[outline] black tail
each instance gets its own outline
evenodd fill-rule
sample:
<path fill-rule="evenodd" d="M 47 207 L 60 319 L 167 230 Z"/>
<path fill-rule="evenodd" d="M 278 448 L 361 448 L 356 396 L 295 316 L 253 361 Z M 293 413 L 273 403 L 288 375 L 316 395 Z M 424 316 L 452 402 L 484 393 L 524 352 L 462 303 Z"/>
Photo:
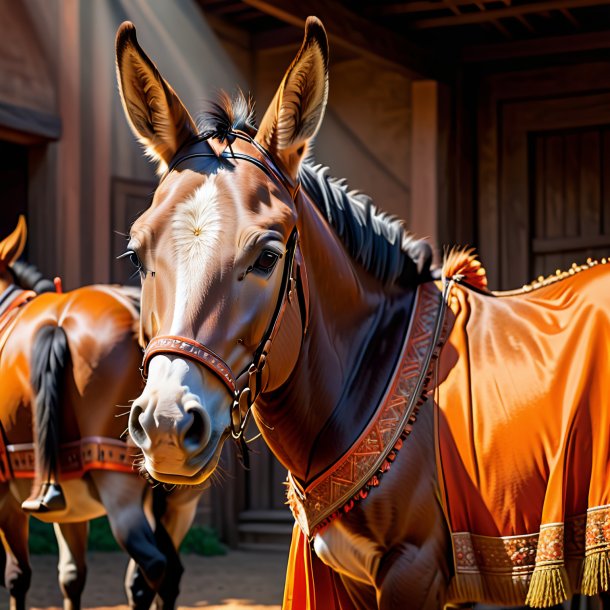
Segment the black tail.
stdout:
<path fill-rule="evenodd" d="M 48 479 L 57 474 L 61 424 L 61 412 L 62 394 L 64 390 L 65 378 L 64 372 L 69 359 L 69 350 L 66 334 L 61 327 L 52 325 L 42 327 L 36 334 L 33 344 L 31 382 L 35 396 L 35 416 L 38 451 L 38 466 L 41 470 L 42 477 Z"/>

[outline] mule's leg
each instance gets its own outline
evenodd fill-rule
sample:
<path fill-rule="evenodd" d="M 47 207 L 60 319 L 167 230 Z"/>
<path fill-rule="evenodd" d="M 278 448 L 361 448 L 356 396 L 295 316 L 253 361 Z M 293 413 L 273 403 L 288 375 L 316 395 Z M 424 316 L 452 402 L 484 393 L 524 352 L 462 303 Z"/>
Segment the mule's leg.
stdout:
<path fill-rule="evenodd" d="M 163 610 L 170 610 L 174 608 L 179 592 L 180 580 L 184 570 L 177 550 L 182 542 L 192 524 L 201 492 L 196 490 L 186 489 L 174 489 L 170 493 L 159 487 L 153 490 L 153 513 L 156 521 L 155 536 L 160 549 L 165 555 L 168 560 L 166 578 L 159 593 Z"/>
<path fill-rule="evenodd" d="M 58 544 L 59 550 L 58 575 L 60 588 L 64 597 L 64 610 L 80 610 L 81 604 L 81 597 L 85 584 L 87 571 L 86 558 L 88 531 L 88 521 L 72 523 L 54 523 L 54 529 Z"/>
<path fill-rule="evenodd" d="M 129 562 L 126 572 L 124 584 L 130 608 L 139 609 L 145 609 L 150 608 L 156 594 L 155 590 L 153 590 L 144 577 L 143 572 L 132 557 Z"/>
<path fill-rule="evenodd" d="M 95 471 L 90 473 L 106 511 L 113 534 L 120 546 L 136 561 L 149 585 L 157 592 L 163 581 L 167 563 L 165 558 L 158 548 L 154 533 L 145 515 L 143 508 L 143 497 L 147 484 L 144 480 L 133 475 L 107 471 Z M 130 599 L 130 603 L 132 607 L 141 608 L 148 607 L 151 600 L 145 599 Z M 131 598 L 132 589 L 126 593 Z"/>
<path fill-rule="evenodd" d="M 25 610 L 25 599 L 31 583 L 31 567 L 29 561 L 28 536 L 29 526 L 29 518 L 21 509 L 19 504 L 11 494 L 8 485 L 1 485 L 0 490 L 0 528 L 2 532 L 2 540 L 6 555 L 4 582 L 10 594 L 10 610 Z"/>

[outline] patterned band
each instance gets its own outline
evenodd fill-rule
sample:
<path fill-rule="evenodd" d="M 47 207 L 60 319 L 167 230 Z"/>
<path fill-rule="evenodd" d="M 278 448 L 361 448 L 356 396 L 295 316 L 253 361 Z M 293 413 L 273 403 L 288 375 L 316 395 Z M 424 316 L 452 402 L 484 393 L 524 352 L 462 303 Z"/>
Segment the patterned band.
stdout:
<path fill-rule="evenodd" d="M 138 457 L 136 448 L 123 441 L 111 438 L 97 437 L 84 437 L 77 441 L 62 444 L 59 449 L 59 480 L 65 480 L 81 477 L 85 473 L 91 470 L 108 470 L 136 474 L 134 463 Z M 30 443 L 5 445 L 0 441 L 0 482 L 6 482 L 15 479 L 31 479 L 35 478 L 36 464 L 34 445 Z"/>
<path fill-rule="evenodd" d="M 237 392 L 237 387 L 235 378 L 230 368 L 221 357 L 208 348 L 194 340 L 179 336 L 173 336 L 172 335 L 155 337 L 149 343 L 145 352 L 142 367 L 143 376 L 147 378 L 149 362 L 155 355 L 171 353 L 185 357 L 200 363 L 212 371 L 225 384 L 232 396 L 235 396 Z"/>
<path fill-rule="evenodd" d="M 443 321 L 443 299 L 440 291 L 432 282 L 419 286 L 413 313 L 399 362 L 388 389 L 372 420 L 361 435 L 338 462 L 303 489 L 289 473 L 288 480 L 288 503 L 302 531 L 308 536 L 313 536 L 316 532 L 342 513 L 347 512 L 358 498 L 365 498 L 369 488 L 379 485 L 379 480 L 402 445 L 403 441 L 410 433 L 416 418 L 417 408 L 422 404 L 426 391 L 426 378 L 434 355 L 438 347 L 435 331 L 441 328 Z"/>

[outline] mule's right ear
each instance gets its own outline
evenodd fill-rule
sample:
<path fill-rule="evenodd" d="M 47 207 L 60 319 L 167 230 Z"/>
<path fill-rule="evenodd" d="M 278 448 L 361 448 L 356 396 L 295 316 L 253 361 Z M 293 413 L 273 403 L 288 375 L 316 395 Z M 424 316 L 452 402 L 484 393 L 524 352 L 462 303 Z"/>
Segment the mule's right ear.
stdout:
<path fill-rule="evenodd" d="M 163 78 L 154 64 L 144 52 L 137 41 L 135 28 L 132 23 L 126 21 L 119 28 L 116 39 L 116 54 L 117 78 L 123 106 L 127 119 L 136 137 L 144 146 L 148 155 L 159 162 L 158 173 L 163 173 L 178 149 L 188 138 L 197 133 L 194 121 L 177 95 L 168 83 Z"/>
<path fill-rule="evenodd" d="M 13 232 L 0 243 L 0 271 L 4 270 L 16 261 L 23 252 L 27 238 L 27 226 L 24 216 L 20 214 L 17 226 Z"/>

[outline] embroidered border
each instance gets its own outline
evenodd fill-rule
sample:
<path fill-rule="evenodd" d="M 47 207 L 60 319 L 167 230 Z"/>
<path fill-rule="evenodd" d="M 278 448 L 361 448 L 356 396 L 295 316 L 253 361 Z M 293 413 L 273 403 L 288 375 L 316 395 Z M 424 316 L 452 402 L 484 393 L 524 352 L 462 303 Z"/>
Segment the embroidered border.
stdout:
<path fill-rule="evenodd" d="M 565 523 L 541 525 L 539 532 L 507 537 L 491 537 L 462 532 L 452 534 L 456 574 L 451 588 L 458 601 L 473 595 L 480 601 L 491 600 L 504 603 L 523 603 L 527 594 L 528 585 L 535 571 L 567 565 L 577 566 L 569 571 L 572 588 L 590 594 L 585 583 L 581 581 L 587 569 L 586 564 L 587 558 L 610 552 L 610 505 L 590 508 L 586 514 L 568 518 Z"/>
<path fill-rule="evenodd" d="M 134 472 L 135 448 L 122 441 L 110 438 L 100 437 L 87 437 L 80 440 L 61 445 L 59 457 L 60 480 L 76 478 L 91 470 L 111 470 L 123 472 Z M 33 479 L 35 475 L 35 457 L 33 444 L 29 443 L 15 445 L 7 445 L 6 449 L 11 475 L 5 479 Z"/>
<path fill-rule="evenodd" d="M 418 403 L 423 402 L 421 395 L 425 387 L 426 376 L 435 348 L 434 334 L 443 304 L 441 293 L 434 283 L 419 286 L 410 325 L 397 369 L 388 390 L 373 419 L 359 438 L 332 469 L 310 484 L 305 490 L 301 490 L 289 473 L 288 478 L 288 501 L 295 518 L 304 533 L 309 536 L 340 512 L 350 510 L 355 499 L 365 498 L 369 487 L 379 485 L 379 476 L 390 467 L 386 460 L 392 461 L 411 429 Z"/>

